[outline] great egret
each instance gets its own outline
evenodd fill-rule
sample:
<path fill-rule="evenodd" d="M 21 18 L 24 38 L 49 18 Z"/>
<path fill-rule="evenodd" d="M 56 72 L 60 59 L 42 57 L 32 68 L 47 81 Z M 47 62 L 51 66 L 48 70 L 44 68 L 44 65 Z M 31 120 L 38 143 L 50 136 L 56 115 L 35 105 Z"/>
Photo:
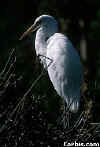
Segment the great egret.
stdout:
<path fill-rule="evenodd" d="M 20 40 L 21 40 L 27 35 L 32 32 L 37 31 L 36 35 L 35 44 L 35 48 L 37 56 L 39 56 L 41 61 L 46 69 L 47 69 L 49 76 L 50 79 L 53 85 L 59 96 L 61 96 L 64 100 L 67 105 L 67 106 L 71 112 L 75 113 L 78 111 L 80 104 L 80 89 L 82 82 L 82 67 L 80 62 L 80 58 L 76 50 L 73 46 L 70 40 L 64 35 L 60 33 L 58 33 L 58 26 L 57 22 L 54 18 L 54 17 L 47 15 L 42 15 L 37 18 L 36 19 L 33 25 L 21 36 Z"/>

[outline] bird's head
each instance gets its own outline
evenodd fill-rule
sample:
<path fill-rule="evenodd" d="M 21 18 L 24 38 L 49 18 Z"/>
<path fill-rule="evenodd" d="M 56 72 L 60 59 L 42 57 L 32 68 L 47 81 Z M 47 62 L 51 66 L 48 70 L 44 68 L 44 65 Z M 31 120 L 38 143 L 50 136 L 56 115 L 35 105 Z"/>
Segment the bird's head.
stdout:
<path fill-rule="evenodd" d="M 22 36 L 21 36 L 19 40 L 21 40 L 26 36 L 31 33 L 39 29 L 39 28 L 43 28 L 46 29 L 44 28 L 48 29 L 48 27 L 51 32 L 52 32 L 53 29 L 56 33 L 58 30 L 58 26 L 57 21 L 54 19 L 55 18 L 49 15 L 42 15 L 37 18 L 36 19 L 34 22 L 34 23 L 31 27 L 30 26 L 28 30 L 24 32 Z"/>

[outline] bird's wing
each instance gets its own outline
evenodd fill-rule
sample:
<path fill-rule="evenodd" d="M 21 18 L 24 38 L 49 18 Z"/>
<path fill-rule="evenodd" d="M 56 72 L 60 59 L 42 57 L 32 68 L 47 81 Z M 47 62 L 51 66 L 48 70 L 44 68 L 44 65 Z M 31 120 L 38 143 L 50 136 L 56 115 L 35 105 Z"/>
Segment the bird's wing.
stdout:
<path fill-rule="evenodd" d="M 59 33 L 57 33 L 49 39 L 47 49 L 47 57 L 51 59 L 52 61 L 52 62 L 48 68 L 48 73 L 51 80 L 54 86 L 54 87 L 60 96 L 65 98 L 64 99 L 67 101 L 68 104 L 70 98 L 73 97 L 80 97 L 80 88 L 82 81 L 82 68 L 80 63 L 80 59 L 76 51 L 69 40 L 63 35 Z M 51 61 L 47 60 L 47 64 Z"/>

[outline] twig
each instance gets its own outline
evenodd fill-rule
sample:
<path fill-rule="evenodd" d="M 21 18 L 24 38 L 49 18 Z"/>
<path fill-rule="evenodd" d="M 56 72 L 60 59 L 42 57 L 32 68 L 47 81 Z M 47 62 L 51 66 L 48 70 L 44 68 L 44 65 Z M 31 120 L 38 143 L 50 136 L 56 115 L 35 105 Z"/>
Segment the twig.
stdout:
<path fill-rule="evenodd" d="M 8 60 L 6 63 L 6 64 L 3 70 L 0 74 L 0 76 L 2 76 L 6 70 L 9 63 L 11 59 L 11 57 L 12 57 L 15 50 L 15 48 L 13 48 L 10 53 Z"/>

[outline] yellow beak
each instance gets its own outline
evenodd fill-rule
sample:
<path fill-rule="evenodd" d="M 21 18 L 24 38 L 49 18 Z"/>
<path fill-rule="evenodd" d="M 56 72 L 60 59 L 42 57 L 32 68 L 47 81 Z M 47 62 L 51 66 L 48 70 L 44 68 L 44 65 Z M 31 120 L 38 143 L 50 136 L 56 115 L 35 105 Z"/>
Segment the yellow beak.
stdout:
<path fill-rule="evenodd" d="M 21 40 L 32 32 L 36 31 L 36 30 L 40 27 L 35 25 L 37 24 L 33 24 L 30 28 L 29 26 L 29 30 L 28 28 L 27 31 L 25 31 L 21 37 L 18 39 Z"/>

